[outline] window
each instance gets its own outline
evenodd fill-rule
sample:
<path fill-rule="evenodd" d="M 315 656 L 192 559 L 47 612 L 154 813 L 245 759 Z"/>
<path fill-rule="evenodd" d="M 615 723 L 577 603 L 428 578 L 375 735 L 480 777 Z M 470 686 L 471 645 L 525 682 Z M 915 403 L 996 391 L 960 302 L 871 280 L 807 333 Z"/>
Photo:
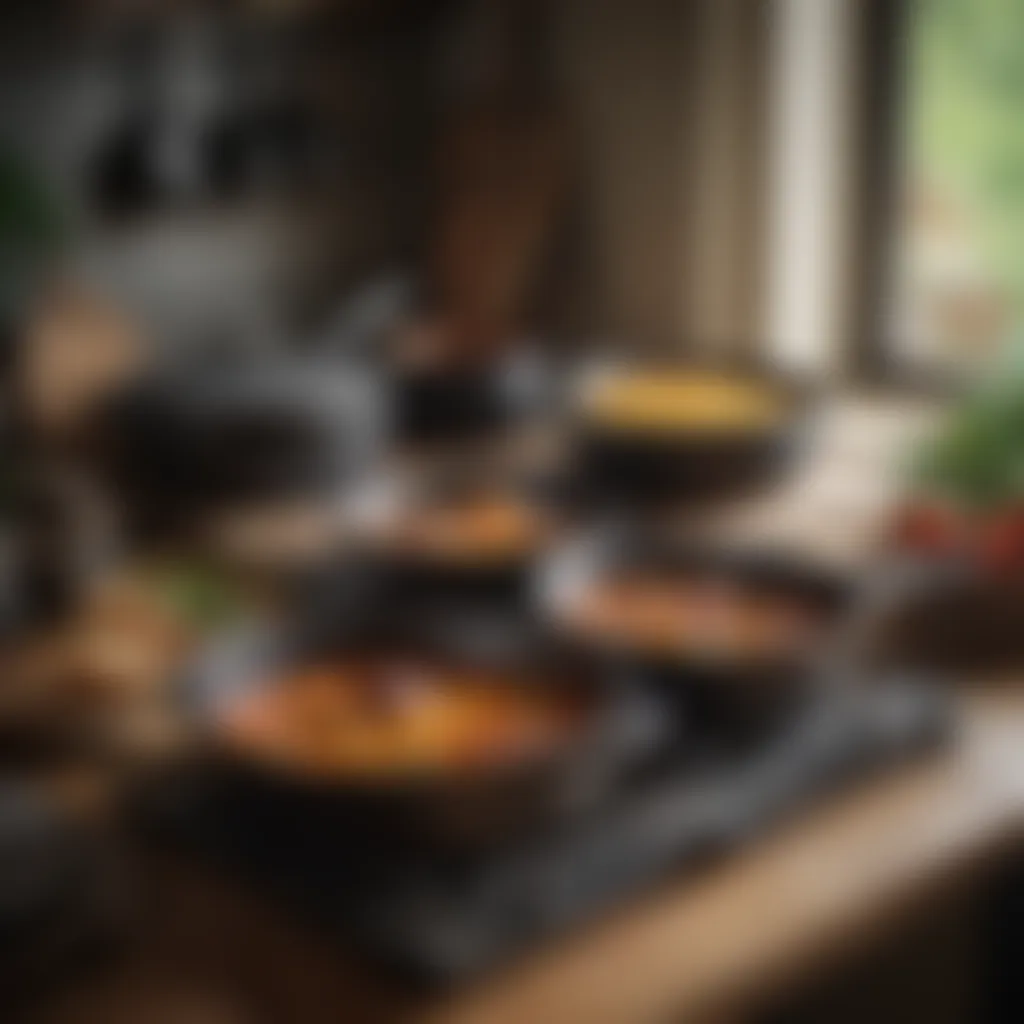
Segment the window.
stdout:
<path fill-rule="evenodd" d="M 900 367 L 929 372 L 963 372 L 984 363 L 986 356 L 1010 339 L 1024 335 L 1024 20 L 1019 0 L 908 0 L 906 12 L 904 102 L 891 288 L 885 316 L 890 359 Z"/>

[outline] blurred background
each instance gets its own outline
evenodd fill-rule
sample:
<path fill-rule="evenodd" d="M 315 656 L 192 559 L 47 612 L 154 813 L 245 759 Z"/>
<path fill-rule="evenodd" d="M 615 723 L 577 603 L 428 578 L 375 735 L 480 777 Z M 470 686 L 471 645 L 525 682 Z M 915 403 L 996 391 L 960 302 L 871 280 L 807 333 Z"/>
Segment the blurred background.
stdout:
<path fill-rule="evenodd" d="M 69 4 L 5 17 L 5 203 L 14 241 L 47 259 L 50 273 L 88 286 L 146 326 L 147 343 L 180 360 L 216 348 L 300 344 L 371 283 L 389 275 L 429 291 L 472 286 L 442 277 L 470 272 L 453 250 L 515 246 L 504 267 L 473 267 L 522 323 L 563 339 L 616 338 L 631 346 L 667 349 L 766 350 L 788 360 L 854 374 L 967 365 L 1014 331 L 1014 77 L 1020 60 L 1013 5 L 951 3 L 915 4 L 640 4 L 467 4 Z M 493 221 L 486 246 L 461 224 L 475 205 Z M 42 288 L 39 277 L 18 287 L 14 266 L 9 305 Z"/>
<path fill-rule="evenodd" d="M 1013 0 L 73 0 L 9 5 L 0 17 L 0 984 L 38 1021 L 279 1021 L 1018 1020 L 1024 725 L 1019 689 L 1024 548 L 1024 10 Z M 710 884 L 672 873 L 724 848 L 741 851 Z M 602 932 L 582 920 L 614 902 L 631 905 Z M 547 967 L 519 955 L 547 943 Z"/>
<path fill-rule="evenodd" d="M 616 338 L 631 346 L 676 350 L 763 348 L 817 366 L 863 367 L 868 361 L 853 340 L 871 334 L 902 359 L 917 321 L 935 316 L 930 292 L 966 283 L 918 283 L 917 247 L 933 262 L 971 264 L 979 281 L 1001 280 L 996 243 L 975 222 L 1007 223 L 1000 203 L 1010 202 L 1009 153 L 997 118 L 1013 116 L 1012 70 L 1013 44 L 993 11 L 936 3 L 906 12 L 836 4 L 591 4 L 395 4 L 146 5 L 88 4 L 7 16 L 4 45 L 7 205 L 24 216 L 25 245 L 46 250 L 53 273 L 88 285 L 144 325 L 148 343 L 179 360 L 208 349 L 301 343 L 373 280 L 392 274 L 427 290 L 469 288 L 471 268 L 521 323 L 562 339 Z M 881 289 L 863 269 L 865 250 L 890 251 L 898 239 L 910 262 L 897 300 L 892 269 Z M 983 155 L 954 134 L 975 130 L 975 105 L 992 131 Z M 475 266 L 463 250 L 501 249 L 515 243 L 503 267 Z M 494 220 L 478 239 L 463 224 L 478 210 Z M 905 177 L 894 162 L 904 152 L 912 158 Z M 904 177 L 911 200 L 901 216 Z"/>

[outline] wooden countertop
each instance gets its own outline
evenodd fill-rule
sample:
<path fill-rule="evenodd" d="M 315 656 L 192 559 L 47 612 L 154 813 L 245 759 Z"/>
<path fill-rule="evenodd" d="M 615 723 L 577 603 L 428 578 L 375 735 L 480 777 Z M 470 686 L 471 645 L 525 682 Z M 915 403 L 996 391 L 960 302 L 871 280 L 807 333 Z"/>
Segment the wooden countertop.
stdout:
<path fill-rule="evenodd" d="M 682 879 L 578 938 L 447 1003 L 422 1018 L 436 1024 L 498 1024 L 535 1020 L 622 1022 L 715 1019 L 849 953 L 947 883 L 961 881 L 1024 835 L 1024 694 L 975 693 L 966 697 L 964 729 L 955 749 L 890 777 L 881 778 L 787 826 L 700 878 Z"/>
<path fill-rule="evenodd" d="M 43 1018 L 49 1024 L 127 1024 L 143 1018 L 161 1024 L 245 1024 L 267 1020 L 369 1024 L 517 1024 L 556 1021 L 560 1024 L 637 1024 L 644 1021 L 721 1019 L 839 963 L 945 892 L 982 876 L 984 866 L 1024 839 L 1024 692 L 1003 685 L 965 693 L 963 730 L 955 746 L 913 766 L 865 784 L 794 819 L 724 862 L 660 886 L 642 899 L 473 985 L 434 998 L 396 991 L 382 978 L 371 975 L 228 879 L 176 865 L 161 867 L 146 927 L 129 956 L 69 995 Z"/>

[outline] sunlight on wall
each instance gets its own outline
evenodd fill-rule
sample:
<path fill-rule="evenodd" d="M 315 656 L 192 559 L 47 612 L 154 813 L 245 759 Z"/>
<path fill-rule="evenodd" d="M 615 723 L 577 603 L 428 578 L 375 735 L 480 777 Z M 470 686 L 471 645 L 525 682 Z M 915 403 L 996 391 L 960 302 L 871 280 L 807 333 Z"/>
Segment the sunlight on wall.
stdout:
<path fill-rule="evenodd" d="M 771 100 L 772 140 L 769 157 L 766 316 L 768 347 L 773 359 L 793 369 L 823 371 L 838 368 L 843 244 L 846 238 L 845 199 L 847 156 L 843 142 L 847 133 L 846 100 L 849 75 L 848 45 L 850 12 L 845 0 L 778 0 L 773 27 Z"/>

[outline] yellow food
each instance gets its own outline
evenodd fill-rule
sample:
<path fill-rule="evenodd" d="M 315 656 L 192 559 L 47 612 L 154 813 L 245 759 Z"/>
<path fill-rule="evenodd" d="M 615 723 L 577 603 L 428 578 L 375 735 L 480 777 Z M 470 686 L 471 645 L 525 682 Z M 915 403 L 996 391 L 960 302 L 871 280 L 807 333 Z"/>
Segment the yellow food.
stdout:
<path fill-rule="evenodd" d="M 644 431 L 751 432 L 769 428 L 777 424 L 785 412 L 785 403 L 781 395 L 766 385 L 755 381 L 708 374 L 652 373 L 615 375 L 596 383 L 585 398 L 584 409 L 590 419 L 615 429 Z"/>

